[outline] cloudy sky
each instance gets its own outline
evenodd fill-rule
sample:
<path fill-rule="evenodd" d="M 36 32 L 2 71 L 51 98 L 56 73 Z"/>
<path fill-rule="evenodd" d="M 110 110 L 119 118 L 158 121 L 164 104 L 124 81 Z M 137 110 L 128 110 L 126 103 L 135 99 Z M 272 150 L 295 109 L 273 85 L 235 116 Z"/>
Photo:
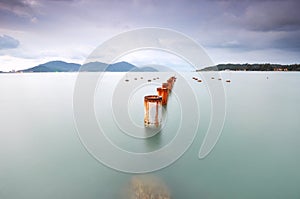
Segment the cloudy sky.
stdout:
<path fill-rule="evenodd" d="M 184 0 L 172 0 L 168 1 L 154 0 L 18 0 L 0 0 L 0 71 L 25 68 L 53 60 L 61 60 L 70 62 L 83 63 L 86 58 L 98 45 L 117 34 L 128 30 L 145 27 L 156 27 L 173 29 L 187 35 L 202 45 L 214 63 L 262 63 L 266 62 L 287 64 L 300 63 L 300 0 L 294 0 Z"/>

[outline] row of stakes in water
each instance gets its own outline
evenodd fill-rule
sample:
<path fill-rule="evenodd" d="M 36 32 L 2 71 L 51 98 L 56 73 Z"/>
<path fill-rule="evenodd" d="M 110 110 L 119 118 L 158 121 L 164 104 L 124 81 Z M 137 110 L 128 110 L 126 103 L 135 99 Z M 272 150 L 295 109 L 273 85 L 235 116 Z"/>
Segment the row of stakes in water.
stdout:
<path fill-rule="evenodd" d="M 163 82 L 161 87 L 157 88 L 157 95 L 148 95 L 144 97 L 144 123 L 146 127 L 158 127 L 161 125 L 162 119 L 162 106 L 166 106 L 168 101 L 168 97 L 171 91 L 176 80 L 176 76 L 172 76 L 167 80 L 168 81 L 164 83 Z"/>
<path fill-rule="evenodd" d="M 202 82 L 202 80 L 196 77 L 192 77 L 192 79 L 198 82 Z M 228 82 L 228 83 L 232 81 L 229 79 L 227 79 L 226 82 Z M 221 76 L 220 78 L 219 76 L 218 80 L 222 80 Z M 216 78 L 212 77 L 210 78 L 213 80 Z"/>
<path fill-rule="evenodd" d="M 157 80 L 160 78 L 158 77 L 154 77 L 153 79 L 149 79 L 146 81 L 151 82 L 153 80 Z M 134 79 L 135 81 L 139 79 L 143 80 L 145 78 L 141 77 L 139 78 L 135 77 Z M 125 82 L 129 82 L 129 79 L 125 79 Z"/>

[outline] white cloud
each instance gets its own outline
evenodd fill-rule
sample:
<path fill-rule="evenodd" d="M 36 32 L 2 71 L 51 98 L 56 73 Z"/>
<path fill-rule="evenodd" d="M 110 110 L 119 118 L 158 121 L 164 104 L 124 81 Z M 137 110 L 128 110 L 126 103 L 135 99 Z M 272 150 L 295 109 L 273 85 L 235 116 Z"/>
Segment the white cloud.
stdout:
<path fill-rule="evenodd" d="M 173 54 L 164 51 L 156 50 L 136 50 L 138 51 L 130 52 L 130 53 L 123 56 L 116 60 L 115 61 L 115 62 L 124 61 L 131 63 L 139 67 L 145 66 L 149 66 L 154 65 L 167 67 L 174 70 L 189 71 L 195 70 L 194 67 L 181 58 Z"/>
<path fill-rule="evenodd" d="M 11 55 L 0 55 L 1 64 L 0 65 L 0 71 L 5 71 L 7 72 L 13 70 L 20 70 L 30 68 L 50 61 L 59 60 L 67 62 L 74 62 L 74 60 L 63 57 L 48 57 L 42 58 L 28 59 L 10 56 Z"/>

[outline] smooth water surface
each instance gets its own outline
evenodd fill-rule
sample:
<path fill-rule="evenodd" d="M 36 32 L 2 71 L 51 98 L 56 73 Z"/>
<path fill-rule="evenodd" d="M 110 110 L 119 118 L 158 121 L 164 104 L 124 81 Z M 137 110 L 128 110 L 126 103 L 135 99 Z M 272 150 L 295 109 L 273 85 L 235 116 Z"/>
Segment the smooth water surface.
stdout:
<path fill-rule="evenodd" d="M 178 161 L 166 168 L 149 174 L 157 176 L 166 183 L 170 190 L 172 198 L 177 199 L 185 198 L 194 199 L 204 198 L 221 199 L 241 198 L 245 199 L 286 198 L 293 199 L 300 198 L 300 157 L 299 153 L 300 139 L 300 74 L 296 72 L 219 72 L 223 80 L 209 79 L 207 81 L 223 81 L 226 94 L 226 117 L 221 137 L 211 153 L 205 159 L 198 159 L 198 152 L 210 122 L 212 108 L 208 89 L 205 82 L 197 82 L 192 79 L 194 73 L 185 74 L 197 97 L 200 114 L 199 128 L 196 138 L 189 149 Z M 34 199 L 71 198 L 75 199 L 126 198 L 123 194 L 124 188 L 133 175 L 120 172 L 111 169 L 98 162 L 85 148 L 79 138 L 76 128 L 73 112 L 73 92 L 77 73 L 36 73 L 32 74 L 0 74 L 0 199 Z M 147 152 L 163 146 L 169 142 L 174 136 L 171 130 L 164 134 L 158 134 L 149 141 L 136 142 L 131 136 L 119 136 L 117 128 L 111 125 L 108 116 L 105 128 L 111 128 L 111 139 L 117 144 L 129 150 Z M 108 93 L 99 91 L 95 95 L 95 115 L 101 120 L 101 104 L 97 104 L 97 98 Z M 107 88 L 111 88 L 112 80 L 117 80 L 125 74 L 119 73 L 111 73 L 106 80 Z M 169 100 L 170 106 L 168 111 L 176 110 L 172 114 L 176 113 L 179 102 L 174 93 Z M 167 119 L 170 122 L 168 128 L 175 128 L 180 117 L 169 115 Z M 129 102 L 129 110 L 139 109 L 143 104 L 133 99 Z M 142 122 L 142 112 L 138 112 L 130 117 L 137 123 Z M 231 79 L 230 83 L 225 82 L 225 79 Z M 136 108 L 130 103 L 139 104 Z"/>

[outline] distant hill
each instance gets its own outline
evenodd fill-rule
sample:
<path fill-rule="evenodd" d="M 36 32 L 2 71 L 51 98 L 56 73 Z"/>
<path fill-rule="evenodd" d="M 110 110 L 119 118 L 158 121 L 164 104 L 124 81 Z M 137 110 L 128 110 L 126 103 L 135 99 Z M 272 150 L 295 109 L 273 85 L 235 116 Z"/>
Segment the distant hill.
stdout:
<path fill-rule="evenodd" d="M 31 68 L 19 71 L 20 72 L 74 72 L 78 71 L 81 65 L 80 64 L 72 63 L 68 63 L 61 61 L 51 61 Z"/>
<path fill-rule="evenodd" d="M 137 68 L 132 70 L 132 72 L 158 72 L 158 70 L 152 67 L 140 67 L 142 68 Z"/>
<path fill-rule="evenodd" d="M 119 62 L 112 64 L 109 65 L 101 62 L 92 62 L 82 65 L 80 71 L 97 72 L 101 72 L 105 71 L 110 72 L 129 72 L 127 71 L 136 72 L 145 72 L 156 71 L 156 70 L 150 67 L 140 68 L 136 67 L 136 66 L 131 64 L 127 62 L 121 61 L 123 62 Z"/>
<path fill-rule="evenodd" d="M 83 64 L 80 69 L 81 72 L 96 72 L 105 71 L 105 70 L 107 66 L 107 64 L 100 62 L 92 62 L 84 64 Z"/>
<path fill-rule="evenodd" d="M 231 70 L 256 71 L 300 71 L 300 64 L 285 65 L 277 64 L 271 64 L 267 63 L 263 64 L 251 64 L 245 63 L 247 64 L 219 64 L 215 66 L 206 67 L 206 68 L 199 70 L 200 71 L 214 71 L 227 70 Z"/>
<path fill-rule="evenodd" d="M 107 67 L 106 71 L 113 72 L 124 72 L 131 71 L 137 69 L 137 67 L 127 62 L 123 62 L 125 61 L 121 62 L 120 62 L 112 64 Z"/>
<path fill-rule="evenodd" d="M 28 69 L 17 71 L 18 72 L 25 72 L 23 73 L 30 72 L 75 72 L 79 71 L 84 72 L 105 72 L 103 71 L 112 72 L 126 72 L 130 71 L 135 72 L 153 72 L 157 71 L 157 70 L 151 67 L 144 67 L 140 68 L 135 66 L 135 65 L 123 61 L 108 65 L 108 64 L 100 62 L 93 62 L 87 63 L 82 65 L 74 63 L 69 63 L 61 61 L 51 61 Z"/>

